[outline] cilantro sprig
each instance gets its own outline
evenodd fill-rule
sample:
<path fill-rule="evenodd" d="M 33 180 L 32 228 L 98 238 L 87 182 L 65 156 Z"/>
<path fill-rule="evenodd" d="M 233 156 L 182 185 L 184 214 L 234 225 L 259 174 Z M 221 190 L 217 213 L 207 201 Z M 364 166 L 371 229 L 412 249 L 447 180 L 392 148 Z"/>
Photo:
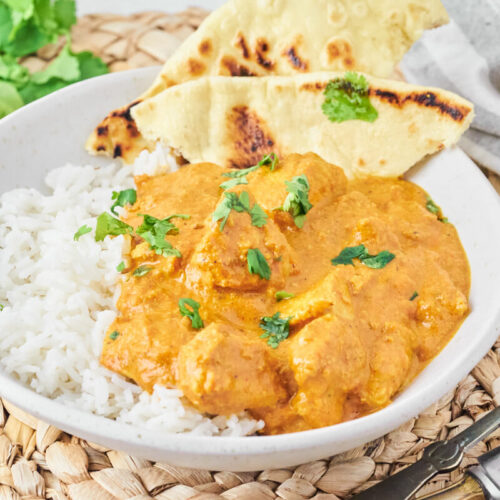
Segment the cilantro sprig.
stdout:
<path fill-rule="evenodd" d="M 394 254 L 386 250 L 383 251 L 376 255 L 370 255 L 365 246 L 363 245 L 352 247 L 345 247 L 338 256 L 331 260 L 332 265 L 354 265 L 353 259 L 357 259 L 366 266 L 373 269 L 381 269 L 385 267 L 395 258 Z"/>
<path fill-rule="evenodd" d="M 271 270 L 269 265 L 267 261 L 264 256 L 259 249 L 249 249 L 247 255 L 247 261 L 248 269 L 251 274 L 255 274 L 259 275 L 261 279 L 269 280 L 271 276 Z"/>
<path fill-rule="evenodd" d="M 284 318 L 280 318 L 280 311 L 269 317 L 261 317 L 260 328 L 266 332 L 262 334 L 260 338 L 267 339 L 267 344 L 275 350 L 281 342 L 288 338 L 289 334 L 290 324 L 289 324 L 292 317 Z"/>
<path fill-rule="evenodd" d="M 363 75 L 352 72 L 347 72 L 343 78 L 337 78 L 328 83 L 324 93 L 325 99 L 321 109 L 331 122 L 342 122 L 350 120 L 361 120 L 369 122 L 373 122 L 378 118 L 378 113 L 371 103 L 369 97 L 369 83 Z"/>
<path fill-rule="evenodd" d="M 449 223 L 448 218 L 447 218 L 443 216 L 441 208 L 437 205 L 435 203 L 430 197 L 427 197 L 426 205 L 426 209 L 431 213 L 435 214 L 440 222 L 445 223 Z"/>
<path fill-rule="evenodd" d="M 112 195 L 112 199 L 114 202 L 110 209 L 111 213 L 117 215 L 115 208 L 118 207 L 124 207 L 127 205 L 134 205 L 137 199 L 137 193 L 135 189 L 129 189 L 123 190 L 118 192 L 113 190 Z"/>
<path fill-rule="evenodd" d="M 105 212 L 98 217 L 97 222 L 95 236 L 95 241 L 99 242 L 104 240 L 106 236 L 116 236 L 124 234 L 128 234 L 132 233 L 133 229 L 130 225 L 116 218 Z"/>
<path fill-rule="evenodd" d="M 77 241 L 81 238 L 80 237 L 91 232 L 92 230 L 92 228 L 87 225 L 82 225 L 75 233 L 73 239 L 75 240 L 73 241 Z"/>
<path fill-rule="evenodd" d="M 144 265 L 137 267 L 132 274 L 134 275 L 132 276 L 140 277 L 144 276 L 149 273 L 152 269 L 151 267 Z"/>
<path fill-rule="evenodd" d="M 419 295 L 419 294 L 416 290 L 412 295 L 409 300 L 412 301 L 414 301 Z"/>
<path fill-rule="evenodd" d="M 178 302 L 179 310 L 181 315 L 187 317 L 191 320 L 192 326 L 195 329 L 200 329 L 204 327 L 204 323 L 199 313 L 200 304 L 193 299 L 189 298 L 181 298 Z"/>
<path fill-rule="evenodd" d="M 305 174 L 295 177 L 290 181 L 285 181 L 288 193 L 283 206 L 283 210 L 290 213 L 293 216 L 295 224 L 298 228 L 302 228 L 304 224 L 306 215 L 311 209 L 313 206 L 310 202 L 308 197 L 309 195 L 310 186 L 307 178 Z"/>
<path fill-rule="evenodd" d="M 274 152 L 263 157 L 261 161 L 257 164 L 251 167 L 244 169 L 228 172 L 223 173 L 222 176 L 231 178 L 231 180 L 225 182 L 220 185 L 221 189 L 227 190 L 232 188 L 238 185 L 244 185 L 248 184 L 248 180 L 246 176 L 250 173 L 255 171 L 259 169 L 263 166 L 269 166 L 270 170 L 274 171 L 279 161 L 278 157 Z"/>
<path fill-rule="evenodd" d="M 289 293 L 283 290 L 284 291 L 279 291 L 275 293 L 275 297 L 278 302 L 285 300 L 287 300 L 295 297 L 295 294 L 291 293 Z"/>
<path fill-rule="evenodd" d="M 256 202 L 253 207 L 250 207 L 250 200 L 248 192 L 244 191 L 239 195 L 233 192 L 224 192 L 225 197 L 217 207 L 212 217 L 216 222 L 222 219 L 220 226 L 220 231 L 222 232 L 232 210 L 233 210 L 239 213 L 247 212 L 251 218 L 252 225 L 260 228 L 267 224 L 268 216 Z"/>
<path fill-rule="evenodd" d="M 88 52 L 73 53 L 70 48 L 69 32 L 71 27 L 76 21 L 75 0 L 0 0 L 0 118 L 24 105 L 72 83 L 109 72 L 106 64 L 99 58 Z M 20 62 L 20 58 L 35 52 L 47 44 L 56 42 L 62 34 L 67 37 L 67 42 L 56 58 L 43 70 L 31 74 Z"/>

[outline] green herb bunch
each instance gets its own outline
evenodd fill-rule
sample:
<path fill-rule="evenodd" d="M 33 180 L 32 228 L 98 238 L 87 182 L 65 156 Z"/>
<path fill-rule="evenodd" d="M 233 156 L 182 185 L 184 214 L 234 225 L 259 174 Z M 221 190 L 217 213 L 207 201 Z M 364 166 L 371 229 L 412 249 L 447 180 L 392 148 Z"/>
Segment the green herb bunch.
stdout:
<path fill-rule="evenodd" d="M 76 23 L 75 0 L 0 0 L 0 119 L 24 105 L 73 83 L 89 78 L 107 73 L 109 69 L 101 59 L 86 51 L 77 53 L 71 52 L 70 29 Z M 21 58 L 34 53 L 45 45 L 57 42 L 60 36 L 66 36 L 66 44 L 58 55 L 46 69 L 31 74 L 20 62 Z"/>

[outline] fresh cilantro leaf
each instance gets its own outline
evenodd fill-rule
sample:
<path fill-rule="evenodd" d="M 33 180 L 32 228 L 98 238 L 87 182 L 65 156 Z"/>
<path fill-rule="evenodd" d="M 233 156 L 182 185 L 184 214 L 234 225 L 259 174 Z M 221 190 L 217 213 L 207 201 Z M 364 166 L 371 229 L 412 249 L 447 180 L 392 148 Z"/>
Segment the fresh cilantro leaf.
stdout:
<path fill-rule="evenodd" d="M 120 274 L 125 268 L 125 262 L 123 261 L 121 261 L 119 265 L 116 268 L 116 269 Z"/>
<path fill-rule="evenodd" d="M 415 291 L 412 295 L 409 300 L 412 301 L 414 301 L 419 295 L 417 291 Z"/>
<path fill-rule="evenodd" d="M 355 247 L 348 247 L 343 249 L 339 255 L 335 258 L 330 261 L 334 265 L 354 265 L 353 259 L 358 258 L 366 254 L 366 249 L 363 244 Z"/>
<path fill-rule="evenodd" d="M 183 316 L 190 318 L 192 325 L 193 329 L 200 329 L 204 327 L 204 323 L 199 313 L 200 304 L 194 300 L 190 298 L 181 298 L 178 303 L 180 314 Z M 189 310 L 188 306 L 191 308 Z"/>
<path fill-rule="evenodd" d="M 17 59 L 7 54 L 3 54 L 5 55 L 0 55 L 0 79 L 4 80 L 17 86 L 25 84 L 29 79 L 29 73 L 28 69 L 18 63 Z"/>
<path fill-rule="evenodd" d="M 23 99 L 13 84 L 0 80 L 0 119 L 4 117 L 24 105 Z"/>
<path fill-rule="evenodd" d="M 249 249 L 247 255 L 247 261 L 248 269 L 251 274 L 257 274 L 263 279 L 269 280 L 271 276 L 271 270 L 269 265 L 267 261 L 264 256 L 259 249 Z"/>
<path fill-rule="evenodd" d="M 115 236 L 123 234 L 130 234 L 133 230 L 132 226 L 125 223 L 120 220 L 113 217 L 107 213 L 103 213 L 98 217 L 97 221 L 95 237 L 95 241 L 103 241 L 106 236 Z"/>
<path fill-rule="evenodd" d="M 296 297 L 295 296 L 293 293 L 289 293 L 285 291 L 279 291 L 275 293 L 275 298 L 276 298 L 278 302 L 292 298 Z"/>
<path fill-rule="evenodd" d="M 302 228 L 305 221 L 305 216 L 312 207 L 312 205 L 308 199 L 310 186 L 307 178 L 305 174 L 295 177 L 290 181 L 285 181 L 286 186 L 289 193 L 286 198 L 283 206 L 283 210 L 289 212 L 293 217 L 297 227 Z"/>
<path fill-rule="evenodd" d="M 253 225 L 260 228 L 261 227 L 265 226 L 267 224 L 268 216 L 260 206 L 256 203 L 255 203 L 249 213 L 251 217 L 252 225 Z"/>
<path fill-rule="evenodd" d="M 232 188 L 238 185 L 247 185 L 248 181 L 246 177 L 237 177 L 224 182 L 219 186 L 224 190 L 227 190 Z"/>
<path fill-rule="evenodd" d="M 4 310 L 5 307 L 4 304 L 0 304 L 0 312 Z"/>
<path fill-rule="evenodd" d="M 328 83 L 324 93 L 325 99 L 321 109 L 331 122 L 341 122 L 349 120 L 361 120 L 369 122 L 373 122 L 378 118 L 378 113 L 371 103 L 369 97 L 369 84 L 364 76 L 353 72 L 347 72 L 343 78 L 337 78 Z"/>
<path fill-rule="evenodd" d="M 390 252 L 385 250 L 376 255 L 370 255 L 365 246 L 363 245 L 352 247 L 348 247 L 342 250 L 340 254 L 335 258 L 331 260 L 332 265 L 354 265 L 353 259 L 357 258 L 366 266 L 373 269 L 382 269 L 395 258 L 395 255 Z"/>
<path fill-rule="evenodd" d="M 180 251 L 174 248 L 165 238 L 167 234 L 177 234 L 180 230 L 170 221 L 174 218 L 189 219 L 190 215 L 176 214 L 163 219 L 158 219 L 152 216 L 140 214 L 143 218 L 143 223 L 136 230 L 136 234 L 141 237 L 150 244 L 150 248 L 155 251 L 158 255 L 181 257 Z"/>
<path fill-rule="evenodd" d="M 98 57 L 94 56 L 91 52 L 87 51 L 72 54 L 78 60 L 80 75 L 79 80 L 83 80 L 108 73 L 109 70 L 106 64 Z"/>
<path fill-rule="evenodd" d="M 111 340 L 115 340 L 119 337 L 120 333 L 116 330 L 112 332 L 109 336 L 109 337 Z"/>
<path fill-rule="evenodd" d="M 144 265 L 142 266 L 140 266 L 134 270 L 133 275 L 139 277 L 141 277 L 149 273 L 152 269 L 151 267 Z"/>
<path fill-rule="evenodd" d="M 248 174 L 257 170 L 263 166 L 269 166 L 270 170 L 273 171 L 277 165 L 279 160 L 277 155 L 275 153 L 271 153 L 263 157 L 263 158 L 258 164 L 248 168 L 229 172 L 226 172 L 222 174 L 225 177 L 229 177 L 233 179 L 232 181 L 227 181 L 221 184 L 220 187 L 225 190 L 229 189 L 238 185 L 244 184 L 248 184 L 248 181 L 246 177 Z M 235 181 L 239 178 L 239 182 Z"/>
<path fill-rule="evenodd" d="M 0 53 L 3 49 L 3 48 L 7 43 L 11 32 L 13 27 L 12 20 L 9 7 L 1 2 L 0 4 Z"/>
<path fill-rule="evenodd" d="M 443 216 L 441 208 L 437 205 L 435 203 L 429 196 L 427 199 L 426 205 L 426 209 L 430 212 L 436 215 L 439 221 L 443 223 L 449 223 L 449 219 Z"/>
<path fill-rule="evenodd" d="M 288 324 L 293 317 L 284 318 L 280 318 L 280 313 L 278 312 L 271 317 L 265 317 L 261 318 L 260 327 L 265 333 L 261 335 L 261 338 L 266 339 L 269 346 L 275 349 L 278 347 L 281 342 L 288 338 L 290 325 Z"/>
<path fill-rule="evenodd" d="M 115 208 L 118 207 L 123 207 L 128 204 L 132 205 L 136 202 L 137 196 L 135 189 L 129 189 L 118 192 L 114 191 L 112 193 L 112 200 L 115 200 L 114 204 L 111 207 L 110 211 L 115 215 L 117 215 Z"/>
<path fill-rule="evenodd" d="M 72 82 L 78 80 L 80 77 L 80 73 L 78 60 L 71 52 L 68 44 L 66 44 L 58 55 L 53 61 L 45 70 L 34 73 L 31 78 L 31 81 L 36 84 L 44 84 L 53 78 L 68 82 Z"/>
<path fill-rule="evenodd" d="M 62 88 L 66 87 L 68 83 L 61 80 L 53 79 L 44 84 L 36 84 L 30 81 L 24 86 L 20 87 L 19 92 L 23 99 L 26 104 L 27 104 L 52 93 Z"/>
<path fill-rule="evenodd" d="M 76 9 L 74 0 L 55 0 L 53 10 L 54 8 L 54 16 L 60 30 L 66 31 L 70 29 L 72 25 L 76 24 Z"/>
<path fill-rule="evenodd" d="M 233 210 L 240 213 L 246 212 L 251 216 L 252 224 L 257 227 L 263 227 L 267 222 L 268 216 L 256 202 L 252 208 L 250 208 L 250 200 L 248 192 L 244 191 L 238 196 L 238 193 L 230 192 L 224 192 L 225 197 L 217 207 L 212 216 L 214 221 L 218 221 L 222 219 L 220 226 L 220 231 L 223 231 L 232 209 Z"/>
<path fill-rule="evenodd" d="M 374 256 L 369 255 L 360 257 L 360 259 L 363 264 L 368 267 L 374 269 L 381 269 L 385 267 L 395 258 L 394 254 L 386 250 L 385 250 Z"/>
<path fill-rule="evenodd" d="M 92 230 L 92 228 L 87 225 L 82 225 L 77 231 L 74 235 L 74 241 L 78 241 L 80 238 L 82 236 L 91 232 Z"/>

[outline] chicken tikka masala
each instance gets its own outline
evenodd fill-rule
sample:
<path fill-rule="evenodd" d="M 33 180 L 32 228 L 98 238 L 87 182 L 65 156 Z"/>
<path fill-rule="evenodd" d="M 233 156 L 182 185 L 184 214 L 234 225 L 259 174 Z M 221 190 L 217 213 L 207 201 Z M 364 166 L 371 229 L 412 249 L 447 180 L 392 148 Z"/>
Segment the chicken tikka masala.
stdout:
<path fill-rule="evenodd" d="M 468 313 L 469 266 L 456 231 L 421 187 L 401 179 L 365 178 L 349 182 L 341 169 L 312 154 L 294 154 L 279 160 L 272 154 L 247 170 L 230 170 L 208 163 L 187 165 L 174 172 L 157 176 L 136 176 L 137 189 L 119 225 L 129 242 L 117 317 L 105 338 L 101 363 L 134 381 L 149 393 L 156 384 L 181 389 L 187 401 L 200 411 L 216 415 L 228 415 L 245 411 L 266 423 L 262 433 L 275 434 L 328 426 L 372 412 L 388 404 L 448 342 Z"/>

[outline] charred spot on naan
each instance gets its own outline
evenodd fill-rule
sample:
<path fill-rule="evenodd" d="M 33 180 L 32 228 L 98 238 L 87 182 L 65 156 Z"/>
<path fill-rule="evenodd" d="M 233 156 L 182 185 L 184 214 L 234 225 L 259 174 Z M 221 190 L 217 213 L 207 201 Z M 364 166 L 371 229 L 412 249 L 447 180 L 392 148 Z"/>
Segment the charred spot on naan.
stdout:
<path fill-rule="evenodd" d="M 198 51 L 200 55 L 205 56 L 210 56 L 212 52 L 213 48 L 212 43 L 210 39 L 205 39 L 199 44 L 198 49 Z"/>
<path fill-rule="evenodd" d="M 226 117 L 227 123 L 227 131 L 228 137 L 233 145 L 234 151 L 229 155 L 228 166 L 232 168 L 246 168 L 256 164 L 262 159 L 262 157 L 273 152 L 277 153 L 276 148 L 275 141 L 263 119 L 245 105 L 233 107 Z"/>
<path fill-rule="evenodd" d="M 234 42 L 235 47 L 240 49 L 243 57 L 244 59 L 248 59 L 250 58 L 250 54 L 249 50 L 248 45 L 244 36 L 241 32 L 239 32 L 236 37 L 235 41 Z"/>
<path fill-rule="evenodd" d="M 256 45 L 255 52 L 258 64 L 267 70 L 272 70 L 276 64 L 271 60 L 266 58 L 266 55 L 269 50 L 269 44 L 264 38 L 258 38 Z"/>
<path fill-rule="evenodd" d="M 394 106 L 401 108 L 408 103 L 414 103 L 422 107 L 433 108 L 437 110 L 442 114 L 447 116 L 457 123 L 462 123 L 472 111 L 472 108 L 452 103 L 440 97 L 433 91 L 404 93 L 400 92 L 374 88 L 370 88 L 369 93 L 370 97 L 374 97 L 386 102 Z"/>
<path fill-rule="evenodd" d="M 335 37 L 330 39 L 326 46 L 326 64 L 331 67 L 337 66 L 348 69 L 352 69 L 355 63 L 353 55 L 353 51 L 351 43 L 347 40 L 342 38 Z"/>
<path fill-rule="evenodd" d="M 192 77 L 196 77 L 200 76 L 205 72 L 206 68 L 205 64 L 202 62 L 198 60 L 193 58 L 189 58 L 187 62 L 188 72 Z"/>
<path fill-rule="evenodd" d="M 287 58 L 288 62 L 290 63 L 293 68 L 299 71 L 306 72 L 308 69 L 308 62 L 302 59 L 298 54 L 297 47 L 293 45 L 283 51 L 283 56 Z"/>
<path fill-rule="evenodd" d="M 250 70 L 247 66 L 243 65 L 235 58 L 228 55 L 224 55 L 220 61 L 219 74 L 225 76 L 258 76 L 257 74 Z"/>

